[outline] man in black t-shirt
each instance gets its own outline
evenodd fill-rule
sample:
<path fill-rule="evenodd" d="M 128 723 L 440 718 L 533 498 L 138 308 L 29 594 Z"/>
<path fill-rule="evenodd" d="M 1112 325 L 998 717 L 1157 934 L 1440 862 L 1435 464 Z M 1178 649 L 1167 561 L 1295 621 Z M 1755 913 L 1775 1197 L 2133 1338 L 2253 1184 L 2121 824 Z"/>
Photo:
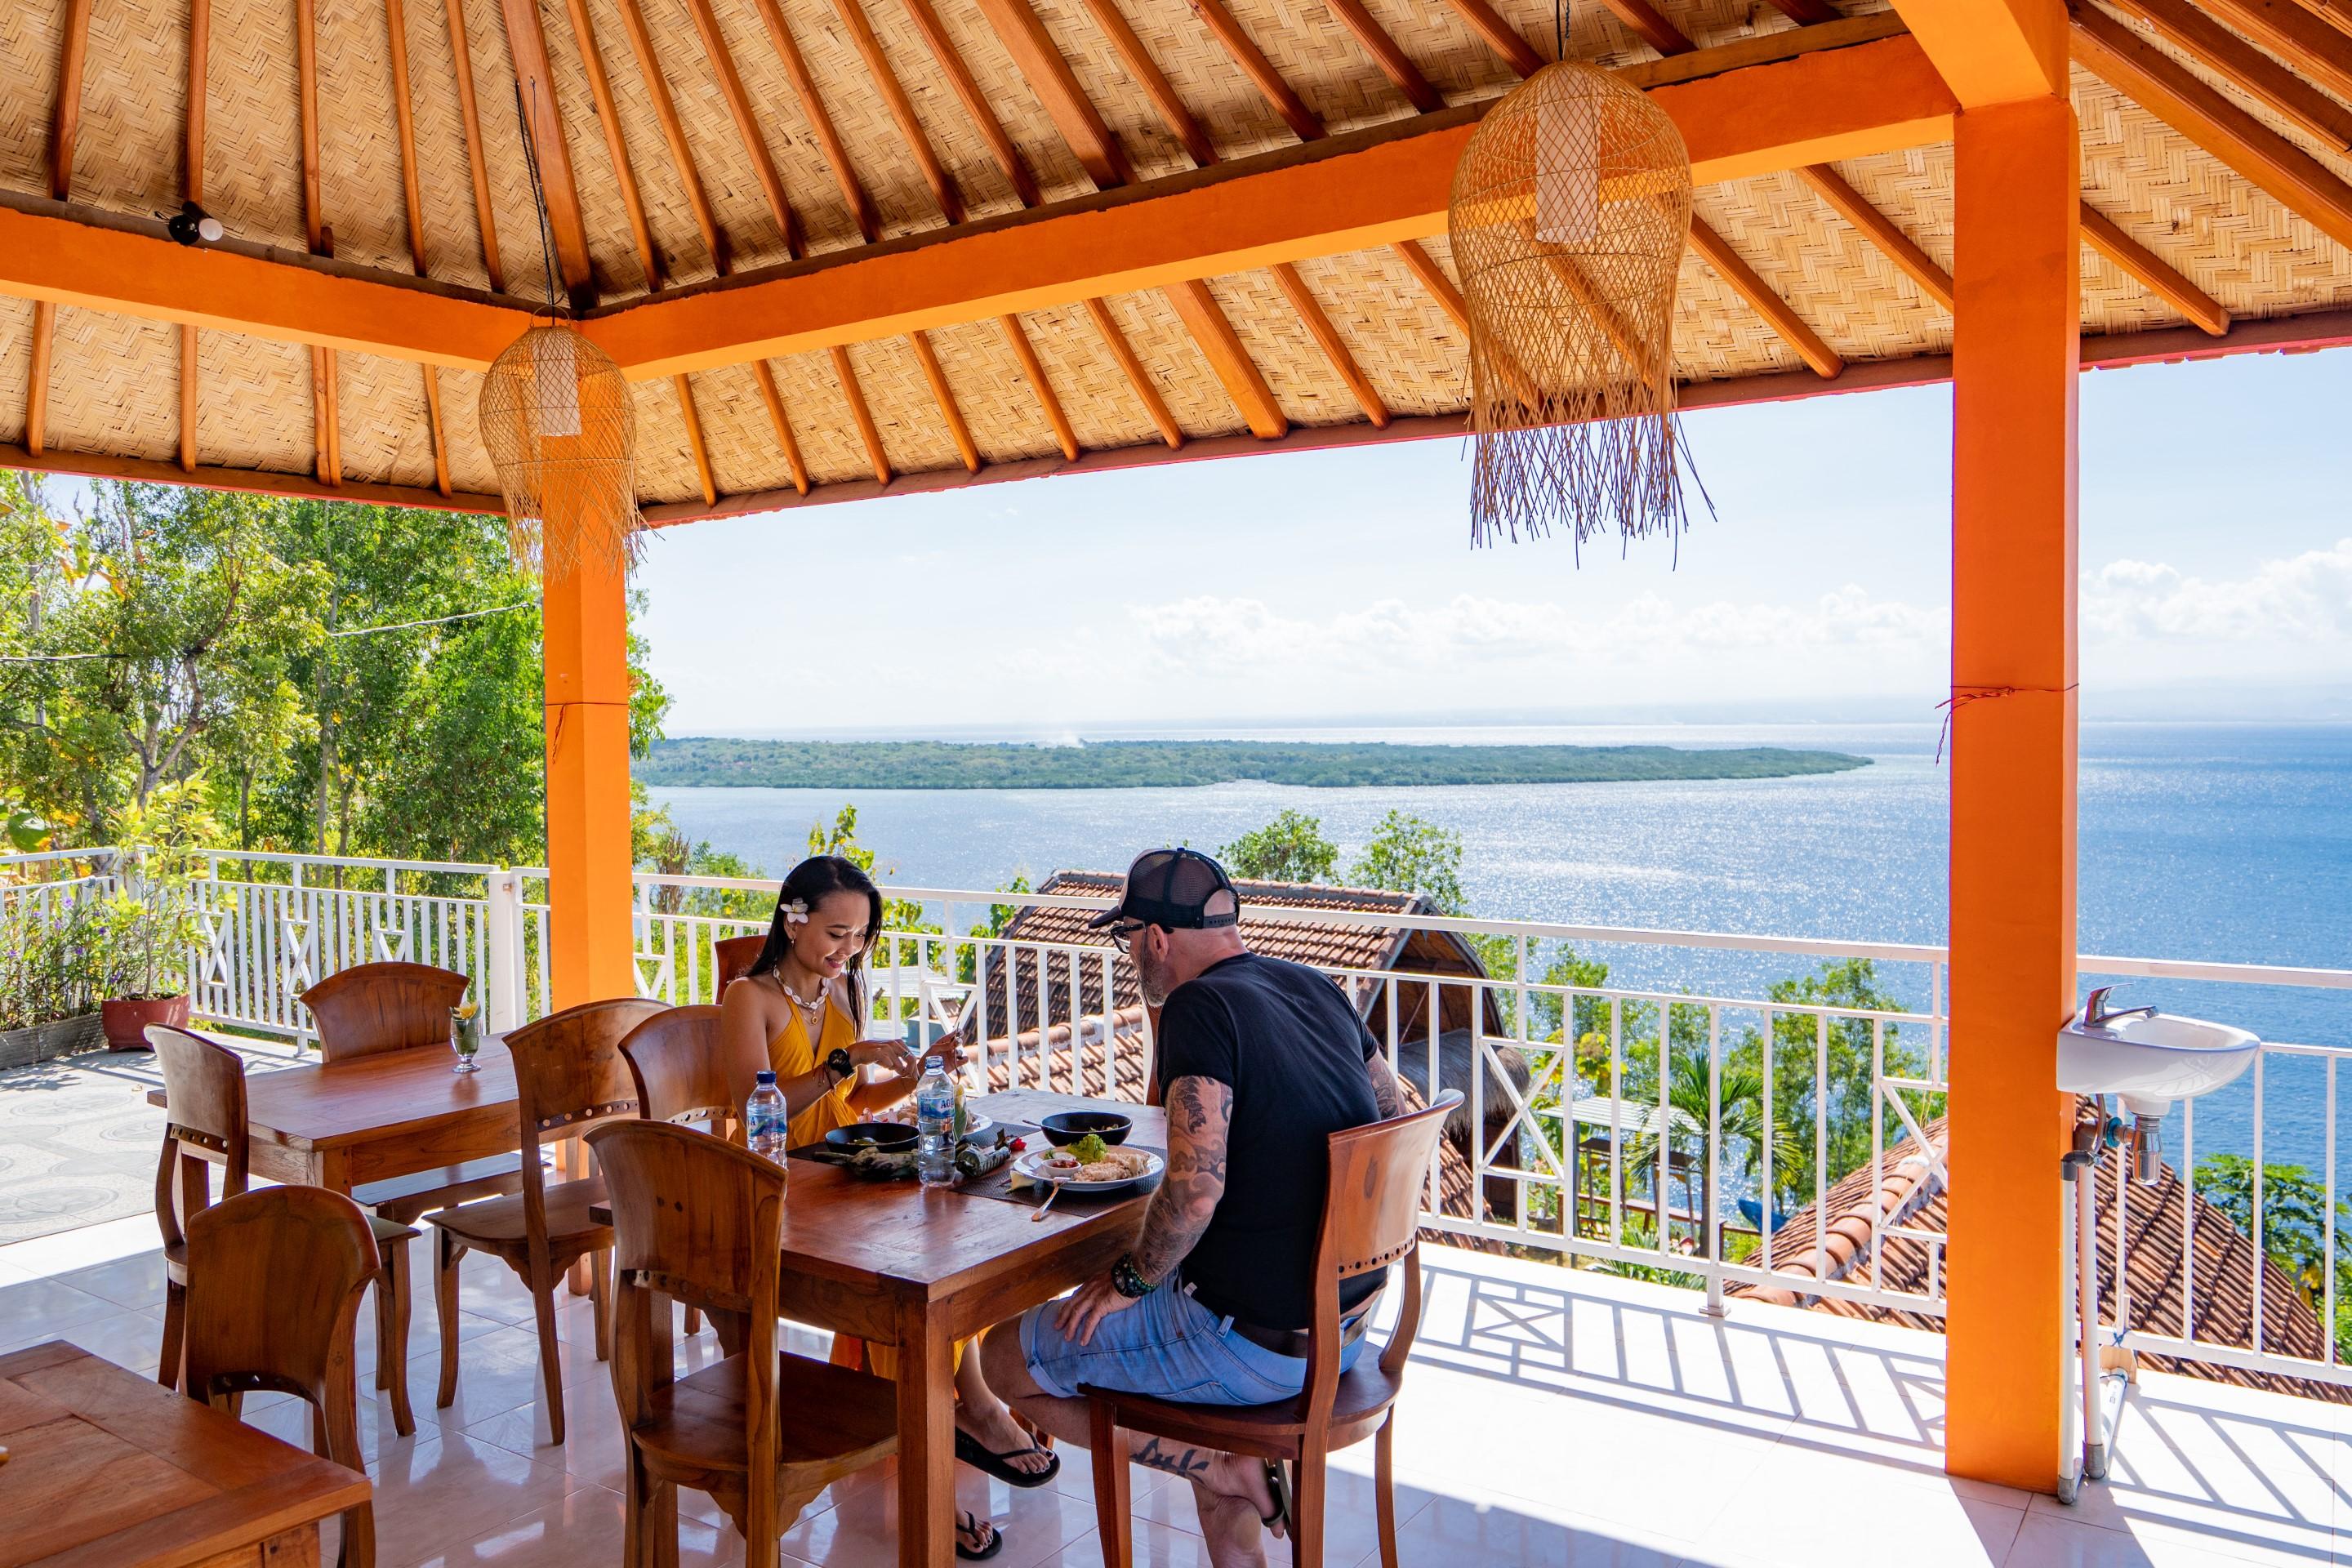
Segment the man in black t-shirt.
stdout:
<path fill-rule="evenodd" d="M 1311 968 L 1248 952 L 1238 933 L 1238 894 L 1216 861 L 1189 849 L 1149 851 L 1131 866 L 1120 906 L 1097 918 L 1136 965 L 1145 1003 L 1159 1007 L 1158 1076 L 1169 1122 L 1166 1176 L 1149 1205 L 1137 1245 L 1103 1277 L 991 1332 L 982 1352 L 986 1381 L 1039 1426 L 1081 1447 L 1090 1436 L 1087 1409 L 1076 1392 L 1084 1384 L 1200 1404 L 1257 1405 L 1296 1395 L 1304 1384 L 1314 1258 L 1323 1215 L 1329 1133 L 1399 1114 L 1398 1090 L 1385 1058 L 1338 984 Z M 1213 1560 L 1221 1568 L 1263 1563 L 1261 1527 L 1282 1519 L 1268 1468 L 1255 1459 L 1133 1436 L 1132 1458 L 1192 1480 Z M 1344 1367 L 1361 1351 L 1367 1299 L 1380 1288 L 1379 1274 L 1348 1281 L 1341 1297 Z"/>

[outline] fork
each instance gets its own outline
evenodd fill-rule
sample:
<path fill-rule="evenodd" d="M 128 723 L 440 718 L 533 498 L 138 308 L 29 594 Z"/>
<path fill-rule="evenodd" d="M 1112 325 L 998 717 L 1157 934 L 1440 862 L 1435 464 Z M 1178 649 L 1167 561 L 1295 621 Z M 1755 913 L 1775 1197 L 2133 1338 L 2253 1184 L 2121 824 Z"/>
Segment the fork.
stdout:
<path fill-rule="evenodd" d="M 1058 1197 L 1066 1184 L 1056 1183 L 1052 1185 L 1047 1197 L 1032 1215 L 1032 1223 L 1041 1223 L 1054 1201 Z"/>

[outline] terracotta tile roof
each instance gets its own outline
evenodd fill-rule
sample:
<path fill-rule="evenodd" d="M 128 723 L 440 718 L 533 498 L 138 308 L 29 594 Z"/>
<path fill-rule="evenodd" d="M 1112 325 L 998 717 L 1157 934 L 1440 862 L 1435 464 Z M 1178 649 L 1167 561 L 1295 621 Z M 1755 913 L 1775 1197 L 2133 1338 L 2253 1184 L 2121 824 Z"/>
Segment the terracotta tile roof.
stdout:
<path fill-rule="evenodd" d="M 2192 1193 L 2168 1164 L 2161 1184 L 2148 1188 L 2125 1182 L 2126 1275 L 2131 1322 L 2148 1331 L 2244 1350 L 2253 1345 L 2252 1243 L 2220 1208 Z M 1878 1210 L 1882 1230 L 1892 1226 L 1940 1236 L 1948 1230 L 1948 1190 L 1935 1168 L 1948 1151 L 1948 1122 L 1940 1118 L 1926 1126 L 1932 1163 L 1909 1137 L 1887 1150 L 1885 1180 L 1874 1184 L 1866 1167 L 1829 1188 L 1826 1277 L 1906 1293 L 1926 1293 L 1929 1265 L 1927 1246 L 1902 1237 L 1884 1236 L 1878 1257 L 1870 1254 L 1871 1213 Z M 2263 1270 L 2263 1350 L 2320 1362 L 2327 1352 L 2323 1326 L 2292 1277 L 2265 1257 Z M 2352 1390 L 2323 1382 L 2148 1353 L 2141 1358 L 2156 1370 L 2342 1404 L 2352 1404 Z M 1733 1295 L 1942 1332 L 1941 1319 L 1893 1308 L 1801 1295 L 1780 1286 L 1741 1286 Z M 2102 1320 L 2112 1322 L 2118 1157 L 2112 1153 L 2096 1170 Z M 1807 1277 L 1813 1275 L 1816 1214 L 1810 1204 L 1774 1231 L 1772 1254 L 1775 1269 Z M 2193 1335 L 2183 1334 L 2183 1258 L 2192 1273 L 2197 1309 Z M 2191 1248 L 2183 1249 L 2183 1202 L 2192 1204 Z"/>

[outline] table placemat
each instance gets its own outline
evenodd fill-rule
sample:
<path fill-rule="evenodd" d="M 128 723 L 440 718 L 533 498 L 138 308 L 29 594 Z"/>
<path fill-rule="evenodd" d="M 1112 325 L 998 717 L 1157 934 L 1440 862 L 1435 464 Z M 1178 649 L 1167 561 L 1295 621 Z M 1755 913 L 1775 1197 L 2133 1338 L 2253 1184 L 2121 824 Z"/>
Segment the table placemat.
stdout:
<path fill-rule="evenodd" d="M 843 1153 L 824 1142 L 786 1150 L 787 1157 L 819 1163 L 846 1167 L 854 1156 Z M 1000 1129 L 1008 1139 L 1025 1139 L 1033 1148 L 1045 1146 L 1042 1131 L 1037 1126 L 1017 1122 L 997 1121 L 982 1133 L 982 1138 L 992 1137 Z M 1009 1159 L 1007 1163 L 989 1174 L 994 1176 L 1010 1168 Z"/>

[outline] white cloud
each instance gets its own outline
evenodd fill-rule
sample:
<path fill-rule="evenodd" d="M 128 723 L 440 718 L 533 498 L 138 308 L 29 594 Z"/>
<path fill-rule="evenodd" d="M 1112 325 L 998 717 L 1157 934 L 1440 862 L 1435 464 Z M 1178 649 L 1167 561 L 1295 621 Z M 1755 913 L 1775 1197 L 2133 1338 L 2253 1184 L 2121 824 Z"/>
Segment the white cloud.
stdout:
<path fill-rule="evenodd" d="M 2328 548 L 2263 563 L 2245 577 L 2214 580 L 2188 576 L 2167 563 L 2124 559 L 2082 575 L 2082 602 L 2084 630 L 2105 637 L 2139 639 L 2328 642 L 2352 639 L 2352 537 Z"/>

